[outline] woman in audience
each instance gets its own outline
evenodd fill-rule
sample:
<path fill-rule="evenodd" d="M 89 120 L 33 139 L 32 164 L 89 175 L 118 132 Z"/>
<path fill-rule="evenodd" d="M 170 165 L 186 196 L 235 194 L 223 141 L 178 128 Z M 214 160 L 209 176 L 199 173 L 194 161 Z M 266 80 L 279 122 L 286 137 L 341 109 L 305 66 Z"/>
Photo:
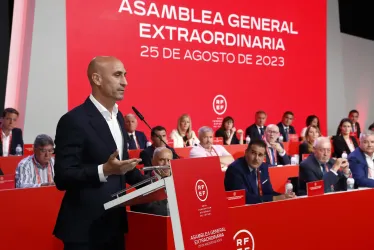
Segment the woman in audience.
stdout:
<path fill-rule="evenodd" d="M 320 129 L 319 118 L 315 115 L 311 115 L 307 117 L 306 122 L 306 127 L 302 129 L 302 130 L 300 135 L 302 139 L 303 141 L 306 134 L 307 134 L 306 131 L 309 126 L 314 126 L 318 127 L 319 131 Z"/>
<path fill-rule="evenodd" d="M 305 154 L 309 154 L 313 152 L 313 145 L 316 139 L 321 136 L 320 131 L 320 129 L 316 126 L 312 125 L 307 128 L 305 133 L 306 135 L 304 141 L 299 146 L 299 158 L 301 163 L 302 159 L 302 155 Z"/>
<path fill-rule="evenodd" d="M 354 136 L 350 136 L 350 135 L 352 131 L 352 127 L 353 125 L 351 120 L 347 118 L 343 118 L 345 119 L 342 119 L 337 129 L 337 131 L 336 135 L 331 139 L 333 140 L 334 156 L 338 158 L 341 158 L 344 151 L 347 155 L 348 155 L 355 150 L 358 146 L 357 140 Z"/>
<path fill-rule="evenodd" d="M 190 116 L 187 114 L 183 114 L 180 118 L 179 116 L 178 122 L 177 129 L 175 129 L 171 132 L 170 136 L 174 143 L 174 147 L 176 148 L 193 146 L 200 143 L 195 133 L 192 129 L 191 120 Z"/>
<path fill-rule="evenodd" d="M 243 131 L 239 129 L 237 132 L 234 126 L 234 121 L 232 117 L 228 116 L 223 119 L 221 126 L 215 133 L 215 137 L 222 137 L 224 145 L 241 144 L 243 144 Z M 238 133 L 240 137 L 240 139 L 238 139 L 237 134 Z"/>

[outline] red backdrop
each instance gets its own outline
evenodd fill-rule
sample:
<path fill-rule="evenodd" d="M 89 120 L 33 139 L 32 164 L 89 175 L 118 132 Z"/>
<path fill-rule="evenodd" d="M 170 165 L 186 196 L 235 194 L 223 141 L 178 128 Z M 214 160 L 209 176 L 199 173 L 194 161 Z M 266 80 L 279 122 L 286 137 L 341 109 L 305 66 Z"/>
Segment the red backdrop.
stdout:
<path fill-rule="evenodd" d="M 268 123 L 279 122 L 284 111 L 291 110 L 296 114 L 294 124 L 298 132 L 305 126 L 306 115 L 315 114 L 321 118 L 322 134 L 326 133 L 326 1 L 279 1 L 239 0 L 229 3 L 223 0 L 218 2 L 191 0 L 161 0 L 153 1 L 162 16 L 162 5 L 175 6 L 177 14 L 179 6 L 194 10 L 194 19 L 199 20 L 204 16 L 204 24 L 193 21 L 184 21 L 180 18 L 174 19 L 159 18 L 153 14 L 147 15 L 136 15 L 144 11 L 134 6 L 136 5 L 148 10 L 151 2 L 111 0 L 67 0 L 67 36 L 69 109 L 79 105 L 90 94 L 90 87 L 86 77 L 86 69 L 90 60 L 97 55 L 114 55 L 123 61 L 128 74 L 127 80 L 129 84 L 123 101 L 119 103 L 121 111 L 125 113 L 131 112 L 131 106 L 137 107 L 152 126 L 163 125 L 169 130 L 176 127 L 177 119 L 182 113 L 190 113 L 194 131 L 204 125 L 216 127 L 224 116 L 233 116 L 236 121 L 236 127 L 244 129 L 254 122 L 254 111 L 261 109 L 268 113 Z M 231 46 L 219 39 L 229 33 L 228 43 L 237 35 L 251 36 L 252 45 Z M 189 39 L 191 34 L 203 35 L 208 41 L 213 32 L 218 39 L 217 44 L 208 42 L 186 41 L 184 35 L 188 33 Z M 196 56 L 205 51 L 204 57 L 207 61 L 185 58 L 187 51 L 198 51 Z M 166 48 L 179 50 L 179 59 L 171 59 L 162 53 Z M 229 57 L 220 58 L 215 62 L 209 61 L 209 57 L 213 52 L 232 53 Z M 233 17 L 244 15 L 241 27 L 234 27 L 234 19 L 230 26 L 229 16 Z M 259 30 L 254 26 L 250 29 L 252 18 L 262 18 L 263 28 Z M 252 64 L 243 64 L 239 62 L 243 57 L 238 54 L 252 55 Z M 161 30 L 162 26 L 169 26 L 180 30 L 182 34 L 178 42 L 177 30 L 172 31 L 173 38 L 165 27 Z M 288 32 L 276 32 L 276 26 L 279 22 L 279 27 L 288 28 Z M 215 113 L 212 102 L 218 94 L 224 96 L 218 98 Z M 121 7 L 131 6 L 132 11 L 120 11 Z M 270 49 L 265 42 L 269 40 L 273 41 Z M 205 24 L 213 21 L 216 16 L 216 24 Z M 235 61 L 230 64 L 226 59 Z M 140 124 L 140 129 L 144 129 L 144 125 Z M 266 30 L 275 27 L 273 31 Z M 257 39 L 262 42 L 256 44 Z M 144 23 L 143 29 L 139 26 Z M 274 49 L 278 43 L 278 49 Z"/>

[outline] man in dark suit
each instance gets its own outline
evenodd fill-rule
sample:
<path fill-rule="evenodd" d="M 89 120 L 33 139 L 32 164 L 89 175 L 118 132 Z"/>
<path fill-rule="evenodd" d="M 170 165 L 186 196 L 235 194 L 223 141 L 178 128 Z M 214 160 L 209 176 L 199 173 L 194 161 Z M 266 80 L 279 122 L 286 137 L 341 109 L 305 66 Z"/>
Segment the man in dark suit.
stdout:
<path fill-rule="evenodd" d="M 280 135 L 278 126 L 274 124 L 271 124 L 266 127 L 265 132 L 266 153 L 266 163 L 267 163 L 273 166 L 282 165 L 287 165 L 291 163 L 286 151 L 282 143 L 278 142 L 279 135 Z"/>
<path fill-rule="evenodd" d="M 228 169 L 226 170 L 224 182 L 226 191 L 240 190 L 244 189 L 246 193 L 246 204 L 253 204 L 286 199 L 295 197 L 295 193 L 279 194 L 273 190 L 268 170 L 268 164 L 263 162 L 265 156 L 266 146 L 265 142 L 257 139 L 250 142 L 245 152 L 245 156 L 238 159 L 229 165 Z"/>
<path fill-rule="evenodd" d="M 145 166 L 152 166 L 152 160 L 155 149 L 160 147 L 164 147 L 168 146 L 163 143 L 165 142 L 168 143 L 166 129 L 161 126 L 157 126 L 153 128 L 152 127 L 151 134 L 152 145 L 149 147 L 140 152 L 140 157 L 143 161 L 141 163 Z M 179 158 L 173 148 L 170 148 L 170 149 L 172 153 L 172 157 L 173 159 L 177 159 Z M 144 175 L 149 175 L 152 171 L 148 171 L 144 173 L 146 174 Z M 161 137 L 164 142 L 162 142 L 159 137 Z"/>
<path fill-rule="evenodd" d="M 263 138 L 266 127 L 265 125 L 266 121 L 267 115 L 264 111 L 257 111 L 255 115 L 255 123 L 250 126 L 246 129 L 246 137 L 249 136 L 251 140 L 258 139 L 262 139 L 262 136 Z"/>
<path fill-rule="evenodd" d="M 148 145 L 147 146 L 148 141 L 144 133 L 136 130 L 138 123 L 136 118 L 135 115 L 131 114 L 127 114 L 124 118 L 125 122 L 125 130 L 127 131 L 128 139 L 128 149 L 132 150 L 133 149 L 145 149 Z"/>
<path fill-rule="evenodd" d="M 360 138 L 361 130 L 360 125 L 358 121 L 359 117 L 359 112 L 356 110 L 351 110 L 348 117 L 352 122 L 352 132 L 357 134 L 357 138 Z"/>
<path fill-rule="evenodd" d="M 24 142 L 23 141 L 22 130 L 18 128 L 15 128 L 16 123 L 19 116 L 19 112 L 15 109 L 11 108 L 8 108 L 3 111 L 2 118 L 3 119 L 0 133 L 2 138 L 1 143 L 0 152 L 0 156 L 3 156 L 16 155 L 16 147 L 19 145 L 22 149 L 21 155 L 23 155 Z"/>
<path fill-rule="evenodd" d="M 346 183 L 347 179 L 351 174 L 349 167 L 348 159 L 339 158 L 336 160 L 331 159 L 331 143 L 329 138 L 325 137 L 318 137 L 314 144 L 314 152 L 308 156 L 309 157 L 300 163 L 299 170 L 299 195 L 306 195 L 306 183 L 315 181 L 324 180 L 325 192 L 331 191 L 331 187 L 333 184 L 333 191 L 343 191 L 347 190 L 347 185 Z"/>
<path fill-rule="evenodd" d="M 359 187 L 369 187 L 374 188 L 374 132 L 370 130 L 362 133 L 360 139 L 360 146 L 354 150 L 350 155 L 349 153 L 348 159 L 352 172 L 352 176 L 355 180 L 355 184 Z"/>
<path fill-rule="evenodd" d="M 65 250 L 81 250 L 124 249 L 124 234 L 127 230 L 127 219 L 125 207 L 114 208 L 105 211 L 103 204 L 113 199 L 111 195 L 125 188 L 125 183 L 132 185 L 146 179 L 135 166 L 139 163 L 141 159 L 132 159 L 128 160 L 126 132 L 124 128 L 124 120 L 116 102 L 122 100 L 127 82 L 125 77 L 126 73 L 122 62 L 113 57 L 96 57 L 89 64 L 87 73 L 92 89 L 92 93 L 84 103 L 62 116 L 57 125 L 55 144 L 55 183 L 57 188 L 62 191 L 66 191 L 61 205 L 54 231 L 54 235 L 63 241 Z"/>
<path fill-rule="evenodd" d="M 277 124 L 278 128 L 279 126 L 279 131 L 282 137 L 284 142 L 288 142 L 289 140 L 289 134 L 296 134 L 295 128 L 291 125 L 294 118 L 294 116 L 293 112 L 289 111 L 287 111 L 283 114 L 282 121 Z"/>

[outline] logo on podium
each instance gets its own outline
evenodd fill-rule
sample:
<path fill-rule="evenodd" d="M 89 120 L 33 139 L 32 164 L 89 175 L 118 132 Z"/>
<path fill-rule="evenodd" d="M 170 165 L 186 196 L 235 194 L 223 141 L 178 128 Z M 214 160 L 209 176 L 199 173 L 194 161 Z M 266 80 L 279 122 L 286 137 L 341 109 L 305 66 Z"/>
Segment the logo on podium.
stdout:
<path fill-rule="evenodd" d="M 236 250 L 254 250 L 255 248 L 254 238 L 253 236 L 248 230 L 242 229 L 243 230 L 239 230 L 234 236 L 233 239 L 235 242 L 236 248 L 237 246 Z"/>
<path fill-rule="evenodd" d="M 197 181 L 195 187 L 195 191 L 198 199 L 203 202 L 207 200 L 208 196 L 208 189 L 206 183 L 202 180 L 201 179 Z"/>

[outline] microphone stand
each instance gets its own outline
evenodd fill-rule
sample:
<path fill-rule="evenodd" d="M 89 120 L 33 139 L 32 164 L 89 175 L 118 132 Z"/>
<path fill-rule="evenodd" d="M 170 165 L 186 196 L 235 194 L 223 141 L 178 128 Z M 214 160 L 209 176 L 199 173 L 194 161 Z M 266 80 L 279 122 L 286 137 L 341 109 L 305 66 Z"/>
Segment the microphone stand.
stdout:
<path fill-rule="evenodd" d="M 136 108 L 132 107 L 132 108 L 140 120 L 144 122 L 149 129 L 152 130 L 152 129 L 148 123 L 147 123 L 145 119 Z M 156 135 L 160 140 L 160 141 L 164 143 L 166 148 L 170 149 L 172 152 L 177 158 L 178 159 L 180 159 L 179 155 L 174 151 L 176 150 L 172 150 L 170 146 L 164 141 L 160 135 L 156 134 Z"/>

